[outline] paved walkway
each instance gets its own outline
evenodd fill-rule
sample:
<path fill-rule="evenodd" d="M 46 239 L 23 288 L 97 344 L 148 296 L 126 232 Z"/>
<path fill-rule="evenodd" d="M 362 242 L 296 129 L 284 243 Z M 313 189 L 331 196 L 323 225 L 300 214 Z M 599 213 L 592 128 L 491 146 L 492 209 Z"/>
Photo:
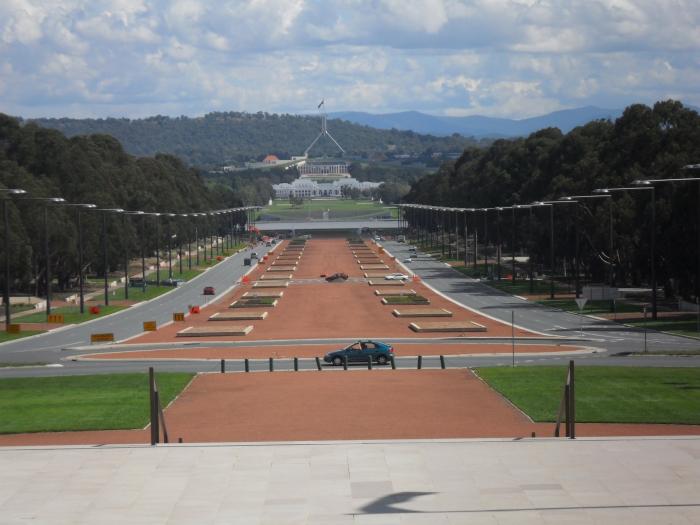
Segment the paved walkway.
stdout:
<path fill-rule="evenodd" d="M 540 440 L 457 440 L 354 442 L 315 442 L 291 444 L 227 444 L 193 445 L 80 447 L 0 449 L 0 521 L 4 524 L 24 523 L 47 524 L 271 524 L 543 524 L 687 524 L 700 523 L 700 438 L 630 438 L 622 439 Z"/>

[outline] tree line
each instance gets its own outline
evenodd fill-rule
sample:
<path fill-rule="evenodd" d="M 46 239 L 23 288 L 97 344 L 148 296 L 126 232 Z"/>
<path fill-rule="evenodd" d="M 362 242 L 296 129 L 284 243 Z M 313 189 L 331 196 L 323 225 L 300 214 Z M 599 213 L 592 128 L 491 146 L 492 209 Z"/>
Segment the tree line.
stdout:
<path fill-rule="evenodd" d="M 653 107 L 637 104 L 629 106 L 616 121 L 594 121 L 564 134 L 554 128 L 540 130 L 523 139 L 496 141 L 488 148 L 468 147 L 456 162 L 442 165 L 438 171 L 415 182 L 404 202 L 467 208 L 497 207 L 559 199 L 564 196 L 590 194 L 593 189 L 630 186 L 634 180 L 700 176 L 700 172 L 682 172 L 683 166 L 700 162 L 700 115 L 679 102 L 670 100 L 656 103 Z M 614 251 L 610 254 L 607 199 L 583 200 L 577 206 L 555 205 L 556 266 L 561 274 L 564 262 L 573 263 L 576 253 L 576 226 L 581 244 L 580 262 L 585 273 L 593 280 L 603 282 L 612 261 L 618 285 L 648 283 L 650 275 L 651 201 L 649 191 L 612 192 Z M 664 285 L 667 295 L 691 298 L 697 293 L 698 210 L 700 195 L 698 183 L 662 183 L 656 186 L 656 228 L 654 233 L 658 282 Z M 517 210 L 516 248 L 531 252 L 540 265 L 548 268 L 549 250 L 549 211 L 544 208 L 533 208 L 533 224 L 528 223 L 528 210 Z M 510 210 L 500 213 L 504 243 L 510 243 Z"/>
<path fill-rule="evenodd" d="M 183 213 L 242 206 L 242 202 L 233 190 L 225 187 L 208 188 L 199 172 L 187 166 L 175 156 L 160 154 L 150 157 L 137 158 L 127 154 L 115 138 L 105 135 L 66 137 L 60 132 L 30 123 L 23 125 L 16 119 L 0 113 L 0 187 L 25 189 L 28 194 L 10 198 L 6 192 L 0 192 L 9 216 L 9 237 L 5 240 L 4 231 L 0 229 L 0 251 L 9 250 L 13 290 L 43 294 L 46 287 L 45 241 L 49 244 L 52 273 L 60 289 L 67 288 L 78 276 L 78 240 L 77 213 L 81 214 L 84 251 L 87 270 L 100 274 L 105 271 L 102 255 L 103 212 L 46 202 L 36 198 L 61 197 L 70 203 L 93 204 L 102 209 L 118 208 L 151 212 Z M 109 271 L 122 266 L 125 250 L 134 255 L 139 255 L 142 241 L 148 254 L 154 253 L 156 241 L 164 247 L 166 231 L 183 239 L 192 237 L 192 218 L 160 218 L 160 239 L 155 239 L 155 217 L 116 215 L 110 214 L 107 221 L 107 230 Z M 212 219 L 198 218 L 200 231 L 217 226 Z"/>

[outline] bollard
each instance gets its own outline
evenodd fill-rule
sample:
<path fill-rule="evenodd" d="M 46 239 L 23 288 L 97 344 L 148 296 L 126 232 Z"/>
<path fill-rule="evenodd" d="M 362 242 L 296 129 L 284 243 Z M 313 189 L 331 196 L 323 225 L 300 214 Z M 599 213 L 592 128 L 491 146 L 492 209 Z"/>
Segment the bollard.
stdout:
<path fill-rule="evenodd" d="M 317 357 L 315 357 L 316 364 L 318 371 L 320 371 L 322 370 L 321 361 L 320 363 L 320 359 L 317 355 Z"/>
<path fill-rule="evenodd" d="M 220 364 L 220 370 L 222 374 L 225 373 L 225 360 L 223 359 L 221 359 Z"/>
<path fill-rule="evenodd" d="M 370 354 L 367 359 L 367 364 L 368 370 L 372 370 L 372 358 Z"/>
<path fill-rule="evenodd" d="M 444 355 L 440 355 L 440 358 L 441 368 L 444 369 L 446 368 L 445 363 L 445 359 Z"/>
<path fill-rule="evenodd" d="M 294 357 L 294 371 L 298 371 L 299 370 L 298 363 L 298 358 L 296 357 Z"/>
<path fill-rule="evenodd" d="M 418 358 L 417 364 L 417 368 L 420 369 L 422 368 L 422 355 L 419 355 Z"/>
<path fill-rule="evenodd" d="M 348 360 L 347 356 L 343 356 L 343 366 L 344 370 L 348 370 Z"/>
<path fill-rule="evenodd" d="M 396 367 L 395 359 L 394 355 L 391 355 L 390 359 L 391 363 L 391 366 L 395 371 Z"/>
<path fill-rule="evenodd" d="M 245 372 L 250 372 L 249 361 L 248 357 L 247 359 L 246 357 L 244 360 L 244 366 Z"/>
<path fill-rule="evenodd" d="M 269 359 L 269 371 L 272 372 L 274 371 L 274 364 L 273 359 L 271 356 Z"/>

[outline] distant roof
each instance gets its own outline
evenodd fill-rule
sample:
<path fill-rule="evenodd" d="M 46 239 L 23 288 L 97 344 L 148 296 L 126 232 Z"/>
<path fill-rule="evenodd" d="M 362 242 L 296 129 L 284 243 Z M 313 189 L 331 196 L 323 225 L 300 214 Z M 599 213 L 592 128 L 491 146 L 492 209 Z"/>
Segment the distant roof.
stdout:
<path fill-rule="evenodd" d="M 263 162 L 274 162 L 279 161 L 279 159 L 276 155 L 272 154 L 268 154 L 263 160 Z"/>

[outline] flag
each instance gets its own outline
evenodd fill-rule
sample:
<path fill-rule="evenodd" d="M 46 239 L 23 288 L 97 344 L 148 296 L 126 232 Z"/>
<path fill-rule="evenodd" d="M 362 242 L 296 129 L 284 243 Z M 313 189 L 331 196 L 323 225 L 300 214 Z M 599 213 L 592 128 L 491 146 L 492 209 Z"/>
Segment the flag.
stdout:
<path fill-rule="evenodd" d="M 320 109 L 324 104 L 324 99 L 322 99 L 322 101 L 318 104 L 317 109 Z"/>

